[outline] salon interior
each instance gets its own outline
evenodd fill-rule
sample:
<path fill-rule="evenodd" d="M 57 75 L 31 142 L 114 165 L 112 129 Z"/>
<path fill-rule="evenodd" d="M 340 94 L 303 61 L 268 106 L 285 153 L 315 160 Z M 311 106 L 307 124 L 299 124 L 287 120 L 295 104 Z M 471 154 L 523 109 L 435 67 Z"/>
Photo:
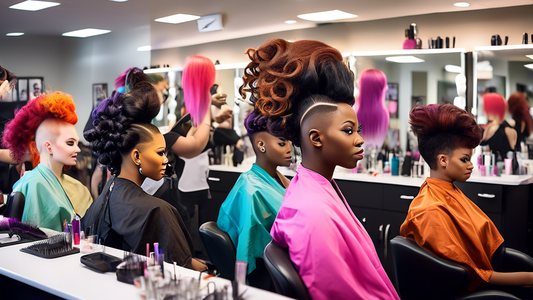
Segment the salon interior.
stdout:
<path fill-rule="evenodd" d="M 182 193 L 206 190 L 206 200 L 192 205 L 190 234 L 197 256 L 209 262 L 218 271 L 210 275 L 161 262 L 163 278 L 168 271 L 166 282 L 145 270 L 144 279 L 128 285 L 118 281 L 115 272 L 94 271 L 94 266 L 80 261 L 83 252 L 49 260 L 18 251 L 28 243 L 0 242 L 0 299 L 5 290 L 10 290 L 6 299 L 58 299 L 230 299 L 219 295 L 232 288 L 234 299 L 308 299 L 278 283 L 266 288 L 237 267 L 234 246 L 225 232 L 203 226 L 209 222 L 216 224 L 221 208 L 242 173 L 247 172 L 256 161 L 253 142 L 244 125 L 245 118 L 254 109 L 247 94 L 238 92 L 250 59 L 244 52 L 249 48 L 256 48 L 269 39 L 280 38 L 290 41 L 317 40 L 338 49 L 355 78 L 354 97 L 358 100 L 363 70 L 376 69 L 387 78 L 380 95 L 388 114 L 388 128 L 379 141 L 364 148 L 365 156 L 354 169 L 336 168 L 333 176 L 353 213 L 371 238 L 379 261 L 402 299 L 414 299 L 409 291 L 423 288 L 416 284 L 417 277 L 408 268 L 400 269 L 394 241 L 407 215 L 411 201 L 416 198 L 431 169 L 418 153 L 417 137 L 410 131 L 409 112 L 417 105 L 452 104 L 471 113 L 482 128 L 495 120 L 486 112 L 485 95 L 496 92 L 506 101 L 518 93 L 533 107 L 533 4 L 532 0 L 402 1 L 380 0 L 375 1 L 309 0 L 296 1 L 226 0 L 222 1 L 70 0 L 37 1 L 3 0 L 0 4 L 0 65 L 17 77 L 17 82 L 0 103 L 0 131 L 14 117 L 19 109 L 42 94 L 61 91 L 73 97 L 78 118 L 75 128 L 78 135 L 80 152 L 76 164 L 67 172 L 90 190 L 94 200 L 99 196 L 92 191 L 92 175 L 97 167 L 88 142 L 83 133 L 93 110 L 116 90 L 115 79 L 129 68 L 138 67 L 146 74 L 162 80 L 158 93 L 162 100 L 161 110 L 153 121 L 163 134 L 186 121 L 182 83 L 186 59 L 193 55 L 201 55 L 212 60 L 216 71 L 215 84 L 209 92 L 226 102 L 211 105 L 212 123 L 209 146 L 203 153 L 207 158 L 204 166 L 184 168 L 180 179 L 197 178 L 200 170 L 205 167 L 204 185 L 192 183 L 179 185 Z M 454 184 L 487 215 L 505 239 L 505 245 L 533 257 L 533 138 L 525 134 L 510 152 L 504 153 L 493 151 L 487 145 L 474 148 L 471 159 L 474 168 L 468 180 Z M 0 164 L 0 184 L 5 206 L 22 169 L 31 169 L 31 163 L 7 164 Z M 278 171 L 290 180 L 294 177 L 302 160 L 300 148 L 291 146 L 291 165 L 278 167 Z M 126 255 L 123 250 L 100 245 L 98 249 L 122 260 Z M 277 275 L 269 269 L 265 259 L 261 277 L 276 282 Z M 170 286 L 178 277 L 174 296 L 163 298 L 162 286 Z M 286 280 L 292 289 L 298 288 L 293 269 Z M 507 105 L 502 122 L 515 122 Z M 226 234 L 226 243 L 204 236 Z M 425 256 L 413 264 L 430 264 L 431 256 Z M 0 230 L 1 239 L 9 239 L 7 231 Z M 44 6 L 36 8 L 26 8 L 33 2 Z M 439 273 L 439 282 L 447 282 L 447 278 Z M 195 160 L 184 159 L 185 165 Z"/>

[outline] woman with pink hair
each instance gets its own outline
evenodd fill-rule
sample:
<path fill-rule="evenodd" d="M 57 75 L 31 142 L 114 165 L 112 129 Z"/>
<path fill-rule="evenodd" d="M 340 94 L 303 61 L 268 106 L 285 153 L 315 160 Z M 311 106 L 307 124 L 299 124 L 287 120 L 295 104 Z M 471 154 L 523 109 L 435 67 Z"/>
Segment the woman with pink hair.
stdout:
<path fill-rule="evenodd" d="M 385 95 L 387 88 L 387 80 L 385 75 L 382 71 L 374 69 L 367 69 L 361 73 L 359 81 L 359 96 L 354 107 L 359 122 L 362 126 L 361 136 L 363 136 L 368 149 L 381 148 L 386 138 L 389 125 L 389 113 L 385 105 Z"/>
<path fill-rule="evenodd" d="M 507 105 L 505 99 L 500 95 L 496 93 L 488 93 L 483 96 L 485 113 L 489 121 L 486 125 L 483 135 L 481 146 L 488 145 L 493 153 L 500 155 L 496 155 L 498 161 L 503 161 L 503 159 L 507 157 L 507 152 L 514 151 L 517 139 L 517 133 L 515 129 L 511 127 L 505 119 L 506 109 Z"/>

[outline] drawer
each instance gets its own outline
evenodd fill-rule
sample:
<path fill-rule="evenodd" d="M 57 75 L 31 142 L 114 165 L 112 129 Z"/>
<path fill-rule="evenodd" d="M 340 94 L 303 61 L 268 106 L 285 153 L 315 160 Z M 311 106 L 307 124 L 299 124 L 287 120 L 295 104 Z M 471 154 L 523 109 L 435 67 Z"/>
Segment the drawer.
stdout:
<path fill-rule="evenodd" d="M 371 208 L 382 209 L 383 205 L 382 201 L 383 189 L 383 185 L 381 184 L 361 182 L 345 180 L 335 180 L 350 206 Z"/>
<path fill-rule="evenodd" d="M 383 209 L 388 210 L 407 213 L 411 202 L 418 194 L 420 189 L 419 187 L 406 186 L 396 185 L 384 185 L 383 196 Z"/>
<path fill-rule="evenodd" d="M 211 191 L 225 192 L 227 194 L 230 192 L 241 173 L 235 172 L 214 171 L 210 170 L 208 178 L 208 183 Z"/>
<path fill-rule="evenodd" d="M 459 187 L 466 196 L 472 201 L 482 210 L 486 213 L 494 213 L 501 214 L 502 212 L 503 190 L 501 185 L 493 185 L 476 183 L 462 182 L 456 182 L 455 184 Z"/>

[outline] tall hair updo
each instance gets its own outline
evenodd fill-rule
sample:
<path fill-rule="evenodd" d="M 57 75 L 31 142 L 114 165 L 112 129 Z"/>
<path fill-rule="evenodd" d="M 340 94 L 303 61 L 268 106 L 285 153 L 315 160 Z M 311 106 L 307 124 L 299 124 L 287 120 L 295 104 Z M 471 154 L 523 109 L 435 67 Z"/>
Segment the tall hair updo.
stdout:
<path fill-rule="evenodd" d="M 257 49 L 248 49 L 246 53 L 251 61 L 245 69 L 243 79 L 244 83 L 240 88 L 241 97 L 245 97 L 247 92 L 251 93 L 251 99 L 257 112 L 268 117 L 268 128 L 275 135 L 281 136 L 291 141 L 299 147 L 300 141 L 300 119 L 302 112 L 318 101 L 336 103 L 345 103 L 353 107 L 355 100 L 353 95 L 354 89 L 354 78 L 353 74 L 344 63 L 341 53 L 336 49 L 319 41 L 307 40 L 291 42 L 281 39 L 273 39 L 265 42 Z"/>
<path fill-rule="evenodd" d="M 437 164 L 437 155 L 442 154 L 450 155 L 457 149 L 461 147 L 472 149 L 476 147 L 480 144 L 482 137 L 482 131 L 472 114 L 452 104 L 441 105 L 437 104 L 432 104 L 424 106 L 420 105 L 413 108 L 410 112 L 410 123 L 412 131 L 418 139 L 418 146 L 420 153 L 429 165 L 431 169 L 435 169 Z"/>
<path fill-rule="evenodd" d="M 150 124 L 151 120 L 159 113 L 160 107 L 160 102 L 157 94 L 153 86 L 147 80 L 136 84 L 131 91 L 125 94 L 117 93 L 112 97 L 106 99 L 99 104 L 92 113 L 94 129 L 84 132 L 84 136 L 90 144 L 92 150 L 98 157 L 99 164 L 106 165 L 112 174 L 116 175 L 120 174 L 122 161 L 122 155 L 129 153 L 139 144 L 149 142 L 153 140 L 153 134 L 159 132 L 156 126 Z"/>

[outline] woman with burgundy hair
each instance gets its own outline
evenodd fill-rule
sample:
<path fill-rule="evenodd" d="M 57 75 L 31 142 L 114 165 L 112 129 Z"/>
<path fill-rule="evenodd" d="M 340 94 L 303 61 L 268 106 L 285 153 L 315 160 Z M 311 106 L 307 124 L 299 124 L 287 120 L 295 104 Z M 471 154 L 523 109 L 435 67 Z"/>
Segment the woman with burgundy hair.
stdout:
<path fill-rule="evenodd" d="M 508 104 L 508 109 L 513 119 L 509 121 L 510 126 L 511 126 L 516 130 L 517 134 L 516 150 L 519 151 L 521 150 L 521 142 L 525 142 L 525 139 L 530 135 L 533 130 L 532 118 L 529 112 L 530 107 L 526 98 L 524 94 L 520 92 L 514 92 L 509 98 L 507 102 Z"/>
<path fill-rule="evenodd" d="M 443 105 L 433 104 L 413 108 L 410 113 L 410 122 L 412 130 L 418 139 L 420 153 L 430 167 L 430 175 L 423 184 L 417 197 L 411 202 L 407 217 L 400 229 L 400 235 L 414 240 L 417 244 L 439 256 L 456 262 L 466 267 L 470 272 L 470 280 L 466 291 L 472 291 L 483 285 L 498 285 L 533 286 L 533 273 L 522 272 L 506 273 L 495 271 L 492 265 L 492 258 L 497 249 L 502 246 L 504 240 L 490 218 L 466 196 L 462 192 L 453 182 L 456 181 L 463 182 L 470 178 L 474 166 L 471 160 L 473 149 L 481 142 L 482 130 L 477 124 L 473 115 L 451 104 Z M 507 290 L 513 293 L 528 293 L 527 289 Z M 529 290 L 529 299 L 531 299 L 531 290 Z"/>
<path fill-rule="evenodd" d="M 483 96 L 484 104 L 484 110 L 489 121 L 484 129 L 481 145 L 488 145 L 493 153 L 496 154 L 497 160 L 502 161 L 506 158 L 509 151 L 514 151 L 517 143 L 517 131 L 509 125 L 509 123 L 505 120 L 505 116 L 507 109 L 507 105 L 505 99 L 500 95 L 496 93 L 488 93 Z"/>

